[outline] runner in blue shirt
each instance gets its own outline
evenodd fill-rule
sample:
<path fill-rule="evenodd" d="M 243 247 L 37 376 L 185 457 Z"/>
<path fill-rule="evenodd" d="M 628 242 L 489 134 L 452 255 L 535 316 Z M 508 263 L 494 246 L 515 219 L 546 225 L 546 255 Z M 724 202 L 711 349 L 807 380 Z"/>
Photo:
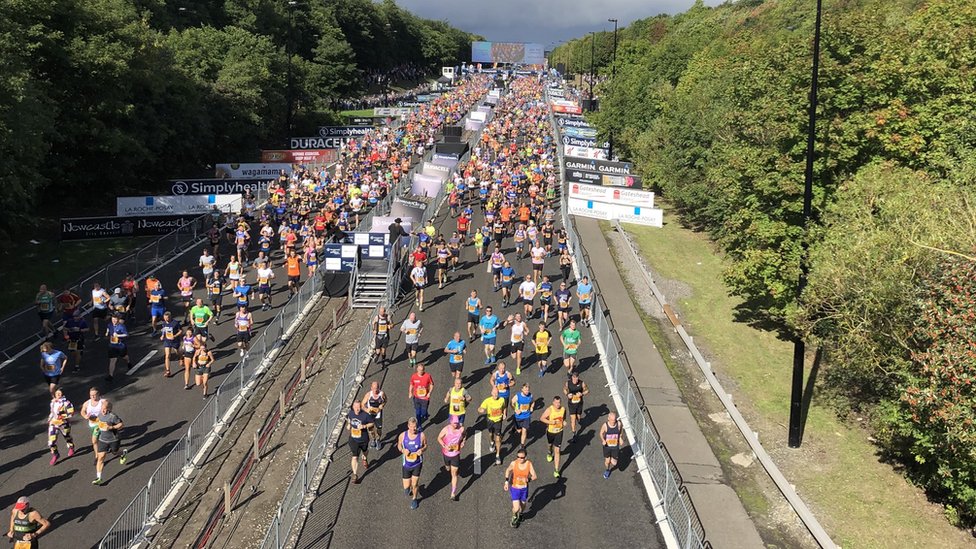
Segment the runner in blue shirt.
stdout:
<path fill-rule="evenodd" d="M 521 387 L 521 391 L 511 398 L 511 404 L 515 411 L 514 415 L 515 419 L 517 432 L 520 432 L 520 445 L 523 449 L 526 444 L 528 430 L 531 424 L 531 416 L 534 405 L 533 396 L 527 383 L 524 383 Z"/>
<path fill-rule="evenodd" d="M 582 326 L 590 326 L 590 310 L 594 294 L 593 287 L 587 276 L 583 276 L 580 282 L 577 286 L 577 294 L 580 311 L 580 322 Z"/>
<path fill-rule="evenodd" d="M 237 301 L 237 306 L 249 307 L 249 298 L 251 291 L 251 286 L 246 283 L 246 277 L 242 275 L 238 284 L 234 289 L 234 295 Z"/>
<path fill-rule="evenodd" d="M 108 374 L 105 379 L 110 382 L 113 381 L 117 361 L 120 357 L 126 361 L 126 370 L 128 371 L 131 366 L 125 341 L 129 334 L 121 317 L 113 315 L 111 323 L 107 328 L 106 334 L 109 343 L 108 352 L 109 363 Z"/>
<path fill-rule="evenodd" d="M 510 262 L 505 261 L 500 270 L 500 278 L 501 282 L 503 307 L 507 307 L 511 302 L 511 291 L 516 275 L 515 269 L 511 266 Z"/>
<path fill-rule="evenodd" d="M 486 358 L 485 363 L 487 365 L 496 362 L 495 349 L 497 338 L 497 331 L 504 328 L 507 322 L 512 321 L 512 316 L 509 316 L 505 323 L 501 322 L 498 317 L 494 315 L 491 306 L 485 307 L 485 313 L 481 318 L 479 324 Z"/>
<path fill-rule="evenodd" d="M 448 354 L 449 358 L 450 370 L 454 378 L 461 378 L 463 368 L 464 356 L 466 349 L 466 342 L 462 339 L 459 332 L 455 332 L 452 340 L 448 342 L 443 351 Z"/>

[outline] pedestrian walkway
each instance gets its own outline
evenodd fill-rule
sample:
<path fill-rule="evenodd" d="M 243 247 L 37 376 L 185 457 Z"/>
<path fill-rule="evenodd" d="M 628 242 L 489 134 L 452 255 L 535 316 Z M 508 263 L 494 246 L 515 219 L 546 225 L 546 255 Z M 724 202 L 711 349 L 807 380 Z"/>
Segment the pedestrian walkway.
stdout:
<path fill-rule="evenodd" d="M 553 464 L 546 461 L 545 425 L 537 421 L 556 394 L 564 399 L 563 386 L 567 378 L 562 364 L 557 322 L 552 321 L 548 327 L 555 341 L 549 372 L 540 380 L 532 353 L 527 349 L 521 375 L 515 377 L 514 394 L 523 383 L 528 383 L 537 405 L 528 439 L 528 455 L 540 478 L 529 486 L 530 500 L 520 528 L 510 528 L 511 500 L 503 488 L 503 470 L 515 457 L 517 440 L 508 421 L 503 439 L 503 466 L 495 465 L 484 420 L 476 412 L 479 403 L 490 394 L 489 377 L 495 365 L 485 365 L 481 341 L 470 342 L 464 366 L 464 385 L 473 398 L 465 418 L 468 440 L 462 449 L 458 501 L 450 501 L 450 483 L 436 438 L 449 419 L 443 400 L 452 382 L 448 361 L 443 349 L 456 330 L 466 335 L 465 301 L 472 289 L 477 290 L 484 305 L 491 305 L 500 319 L 523 309 L 520 302 L 505 308 L 484 263 L 476 263 L 472 246 L 463 247 L 461 267 L 442 290 L 434 283 L 427 289 L 423 313 L 410 302 L 399 309 L 389 356 L 394 360 L 390 366 L 370 365 L 357 398 L 361 399 L 373 381 L 378 381 L 390 400 L 384 411 L 383 450 L 370 452 L 370 465 L 358 484 L 351 484 L 346 431 L 342 435 L 300 536 L 297 548 L 345 547 L 399 543 L 406 539 L 432 546 L 494 549 L 499 546 L 634 547 L 650 548 L 663 547 L 636 465 L 629 451 L 622 452 L 620 469 L 604 480 L 603 455 L 598 433 L 613 405 L 597 352 L 587 328 L 583 328 L 579 372 L 589 387 L 578 442 L 564 443 L 560 478 L 553 478 Z M 401 459 L 394 443 L 415 411 L 406 391 L 412 372 L 398 327 L 409 313 L 416 313 L 423 325 L 417 362 L 425 365 L 434 382 L 430 410 L 431 420 L 423 425 L 429 445 L 422 470 L 419 508 L 412 511 L 401 485 Z M 498 359 L 514 374 L 509 330 L 500 331 Z M 521 276 L 531 272 L 530 260 L 514 261 L 512 238 L 507 238 L 503 250 Z M 544 271 L 558 288 L 560 273 L 556 256 L 546 260 Z M 456 221 L 446 215 L 446 206 L 437 220 L 440 234 L 450 235 Z M 539 318 L 529 321 L 531 332 L 537 331 Z M 475 213 L 474 227 L 482 225 L 481 213 Z"/>

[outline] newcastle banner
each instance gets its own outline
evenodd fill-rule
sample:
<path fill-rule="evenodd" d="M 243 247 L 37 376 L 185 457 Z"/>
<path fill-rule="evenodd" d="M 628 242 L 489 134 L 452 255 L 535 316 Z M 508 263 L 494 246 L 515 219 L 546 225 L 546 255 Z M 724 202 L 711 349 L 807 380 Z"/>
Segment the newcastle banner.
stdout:
<path fill-rule="evenodd" d="M 183 179 L 179 180 L 171 180 L 171 195 L 211 195 L 242 194 L 248 191 L 255 193 L 267 185 L 266 180 L 244 179 Z"/>
<path fill-rule="evenodd" d="M 177 216 L 134 216 L 118 217 L 112 216 L 76 218 L 60 218 L 60 237 L 61 241 L 107 238 L 117 238 L 145 236 L 162 236 L 193 222 L 200 215 Z"/>

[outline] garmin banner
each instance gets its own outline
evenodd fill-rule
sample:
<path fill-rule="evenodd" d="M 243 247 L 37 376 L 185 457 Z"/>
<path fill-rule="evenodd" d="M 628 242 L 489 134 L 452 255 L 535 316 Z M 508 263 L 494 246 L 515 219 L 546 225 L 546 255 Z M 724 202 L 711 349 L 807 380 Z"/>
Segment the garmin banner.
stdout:
<path fill-rule="evenodd" d="M 267 186 L 266 180 L 246 179 L 184 179 L 180 180 L 171 180 L 171 195 L 210 195 L 243 194 L 248 191 L 254 193 Z"/>
<path fill-rule="evenodd" d="M 137 216 L 117 217 L 113 216 L 74 218 L 60 218 L 60 241 L 148 236 L 162 236 L 191 223 L 200 215 L 176 216 Z"/>
<path fill-rule="evenodd" d="M 117 215 L 121 217 L 137 215 L 150 216 L 173 215 L 199 215 L 211 212 L 215 207 L 224 212 L 231 210 L 238 213 L 241 209 L 243 198 L 239 195 L 212 195 L 143 196 L 133 197 L 117 197 Z"/>
<path fill-rule="evenodd" d="M 565 158 L 564 165 L 567 170 L 580 170 L 615 175 L 631 175 L 633 166 L 628 162 L 615 162 L 595 159 Z"/>
<path fill-rule="evenodd" d="M 291 164 L 285 163 L 225 163 L 215 165 L 215 177 L 222 179 L 255 179 L 270 180 L 277 179 L 283 170 L 286 174 L 292 173 L 292 168 Z"/>
<path fill-rule="evenodd" d="M 319 137 L 327 138 L 332 137 L 360 137 L 368 134 L 373 130 L 372 127 L 364 126 L 323 126 L 319 128 Z"/>

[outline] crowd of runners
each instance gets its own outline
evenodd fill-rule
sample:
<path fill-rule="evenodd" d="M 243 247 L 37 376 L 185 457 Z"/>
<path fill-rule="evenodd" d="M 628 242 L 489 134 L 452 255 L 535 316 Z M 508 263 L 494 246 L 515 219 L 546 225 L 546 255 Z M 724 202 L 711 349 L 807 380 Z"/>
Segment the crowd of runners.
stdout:
<path fill-rule="evenodd" d="M 270 310 L 277 299 L 287 299 L 298 291 L 303 278 L 314 277 L 323 256 L 323 245 L 337 234 L 355 229 L 361 217 L 394 189 L 418 158 L 432 147 L 437 129 L 456 122 L 487 92 L 490 82 L 486 75 L 469 78 L 450 92 L 415 110 L 398 128 L 382 128 L 348 144 L 333 168 L 314 171 L 300 167 L 267 183 L 268 199 L 261 205 L 250 193 L 243 197 L 242 210 L 233 216 L 216 213 L 200 256 L 187 261 L 180 275 L 168 281 L 150 273 L 141 283 L 131 274 L 112 290 L 93 282 L 87 304 L 73 287 L 56 294 L 42 284 L 35 298 L 41 337 L 39 367 L 50 397 L 47 440 L 52 467 L 62 459 L 58 441 L 63 438 L 69 459 L 75 454 L 76 444 L 71 432 L 71 423 L 79 414 L 90 432 L 96 472 L 95 485 L 102 484 L 103 465 L 113 456 L 124 466 L 128 451 L 122 447 L 120 434 L 125 425 L 99 387 L 91 387 L 84 405 L 76 408 L 61 385 L 64 376 L 91 376 L 83 354 L 91 345 L 104 344 L 107 348 L 104 382 L 111 389 L 119 364 L 127 371 L 132 367 L 128 339 L 138 334 L 157 340 L 162 352 L 161 375 L 169 379 L 181 371 L 185 391 L 198 387 L 204 399 L 211 395 L 208 382 L 216 361 L 214 351 L 220 344 L 210 328 L 229 320 L 240 357 L 247 353 L 254 328 L 253 309 Z M 40 521 L 31 532 L 18 530 L 20 539 L 41 533 Z M 274 270 L 284 267 L 284 278 L 280 282 Z"/>
<path fill-rule="evenodd" d="M 388 311 L 381 307 L 371 322 L 375 346 L 373 362 L 383 368 L 395 367 L 389 354 L 392 334 L 401 332 L 405 359 L 412 371 L 406 393 L 413 406 L 413 415 L 393 440 L 401 457 L 402 487 L 412 510 L 420 505 L 419 477 L 431 448 L 438 448 L 443 460 L 443 474 L 450 474 L 450 499 L 457 500 L 460 457 L 475 424 L 483 418 L 495 464 L 501 466 L 507 454 L 514 458 L 504 470 L 504 488 L 510 495 L 512 507 L 511 527 L 517 527 L 528 500 L 528 483 L 538 480 L 538 470 L 525 453 L 529 431 L 537 425 L 546 432 L 546 461 L 552 463 L 552 477 L 559 479 L 563 445 L 577 443 L 589 387 L 580 375 L 578 353 L 583 337 L 579 327 L 589 325 L 595 289 L 588 279 L 571 280 L 572 260 L 565 231 L 555 228 L 558 185 L 555 148 L 548 126 L 548 107 L 543 98 L 543 82 L 535 77 L 516 78 L 494 111 L 470 157 L 447 183 L 449 214 L 457 228 L 448 235 L 438 233 L 432 222 L 416 231 L 418 245 L 408 255 L 416 308 L 397 326 Z M 429 369 L 419 353 L 424 339 L 424 289 L 436 283 L 441 289 L 458 269 L 483 269 L 493 277 L 493 295 L 480 295 L 476 289 L 464 290 L 464 325 L 459 325 L 447 343 L 433 342 L 431 348 L 445 353 L 444 366 Z M 353 403 L 346 422 L 352 481 L 356 485 L 370 465 L 369 454 L 382 448 L 388 396 L 379 381 L 373 381 L 368 391 Z M 609 479 L 624 441 L 624 431 L 614 412 L 597 430 L 604 457 L 603 477 Z M 566 377 L 561 389 L 539 413 L 531 384 L 519 376 L 534 363 L 538 378 L 562 371 Z M 487 383 L 475 384 L 475 376 L 465 377 L 465 363 L 483 353 L 483 364 L 492 370 Z M 446 408 L 448 421 L 431 439 L 424 431 L 439 408 Z M 546 258 L 558 256 L 559 273 L 546 271 Z M 469 352 L 479 338 L 483 352 Z M 559 359 L 552 358 L 556 348 L 562 353 Z M 512 306 L 514 313 L 498 313 Z M 508 345 L 498 344 L 506 336 Z"/>

